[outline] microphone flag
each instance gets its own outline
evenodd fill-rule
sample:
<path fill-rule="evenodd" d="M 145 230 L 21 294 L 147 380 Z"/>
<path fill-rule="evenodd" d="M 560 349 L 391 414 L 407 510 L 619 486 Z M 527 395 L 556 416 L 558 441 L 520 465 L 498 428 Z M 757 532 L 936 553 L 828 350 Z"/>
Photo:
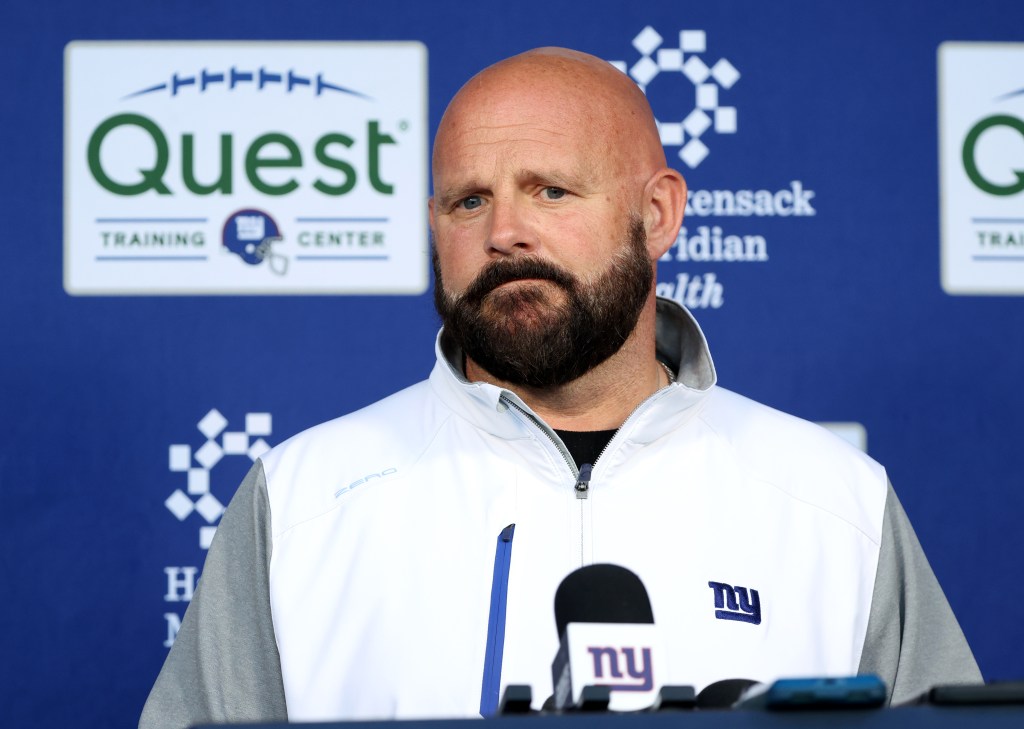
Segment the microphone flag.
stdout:
<path fill-rule="evenodd" d="M 610 689 L 609 710 L 630 711 L 648 708 L 655 702 L 660 687 L 668 673 L 667 652 L 662 646 L 656 626 L 652 624 L 598 623 L 569 623 L 552 666 L 555 706 L 563 710 L 578 705 L 585 686 L 602 686 Z"/>

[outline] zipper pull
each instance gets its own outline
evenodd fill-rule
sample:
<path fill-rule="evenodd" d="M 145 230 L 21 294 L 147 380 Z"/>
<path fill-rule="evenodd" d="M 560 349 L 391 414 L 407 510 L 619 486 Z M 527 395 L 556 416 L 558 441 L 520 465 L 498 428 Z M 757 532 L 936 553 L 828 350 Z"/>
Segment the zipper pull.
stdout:
<path fill-rule="evenodd" d="M 575 486 L 575 490 L 577 499 L 586 499 L 588 495 L 589 485 L 591 477 L 592 465 L 588 463 L 583 463 L 579 469 L 579 474 Z"/>

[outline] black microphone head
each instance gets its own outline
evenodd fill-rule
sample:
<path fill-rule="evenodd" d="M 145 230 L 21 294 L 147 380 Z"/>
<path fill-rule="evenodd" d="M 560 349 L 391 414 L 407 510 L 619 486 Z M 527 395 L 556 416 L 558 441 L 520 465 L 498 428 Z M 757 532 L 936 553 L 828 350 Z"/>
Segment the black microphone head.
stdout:
<path fill-rule="evenodd" d="M 556 591 L 555 600 L 555 615 L 557 631 L 560 638 L 564 635 L 567 623 L 620 623 L 649 624 L 654 622 L 652 609 L 646 590 L 638 576 L 626 568 L 610 564 L 594 564 L 577 569 L 564 578 Z"/>
<path fill-rule="evenodd" d="M 750 687 L 758 684 L 758 682 L 750 679 L 733 678 L 735 679 L 724 679 L 711 683 L 700 691 L 696 699 L 697 709 L 729 709 L 738 701 L 743 692 Z"/>

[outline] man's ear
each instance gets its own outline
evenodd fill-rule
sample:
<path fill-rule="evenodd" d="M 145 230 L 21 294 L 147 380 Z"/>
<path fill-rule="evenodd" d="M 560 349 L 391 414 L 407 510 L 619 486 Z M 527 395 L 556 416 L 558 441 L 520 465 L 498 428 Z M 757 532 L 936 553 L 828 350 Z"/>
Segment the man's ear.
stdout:
<path fill-rule="evenodd" d="M 644 220 L 647 237 L 647 247 L 651 260 L 657 260 L 675 243 L 682 221 L 687 198 L 687 189 L 685 181 L 680 173 L 670 168 L 662 168 L 655 173 L 647 183 L 644 193 Z"/>
<path fill-rule="evenodd" d="M 434 228 L 434 199 L 432 196 L 428 198 L 428 215 L 429 227 L 432 231 Z"/>

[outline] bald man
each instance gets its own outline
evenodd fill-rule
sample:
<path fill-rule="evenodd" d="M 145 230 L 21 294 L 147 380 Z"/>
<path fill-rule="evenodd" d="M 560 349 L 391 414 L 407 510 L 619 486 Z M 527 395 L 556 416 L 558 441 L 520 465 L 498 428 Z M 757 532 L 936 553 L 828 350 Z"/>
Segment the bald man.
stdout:
<path fill-rule="evenodd" d="M 667 166 L 647 100 L 629 79 L 598 58 L 562 49 L 540 49 L 500 62 L 472 78 L 450 103 L 435 138 L 430 223 L 434 238 L 435 304 L 443 322 L 429 379 L 362 410 L 313 428 L 276 447 L 254 465 L 223 518 L 194 598 L 142 716 L 142 727 L 181 727 L 200 722 L 487 716 L 493 713 L 505 685 L 529 684 L 538 704 L 552 692 L 550 666 L 558 645 L 551 605 L 559 581 L 579 566 L 604 562 L 625 565 L 643 579 L 672 661 L 664 683 L 703 685 L 722 679 L 877 673 L 886 680 L 893 703 L 910 699 L 935 683 L 980 681 L 976 664 L 880 465 L 821 429 L 719 388 L 704 337 L 687 311 L 654 295 L 655 263 L 677 238 L 686 199 L 684 179 Z"/>

